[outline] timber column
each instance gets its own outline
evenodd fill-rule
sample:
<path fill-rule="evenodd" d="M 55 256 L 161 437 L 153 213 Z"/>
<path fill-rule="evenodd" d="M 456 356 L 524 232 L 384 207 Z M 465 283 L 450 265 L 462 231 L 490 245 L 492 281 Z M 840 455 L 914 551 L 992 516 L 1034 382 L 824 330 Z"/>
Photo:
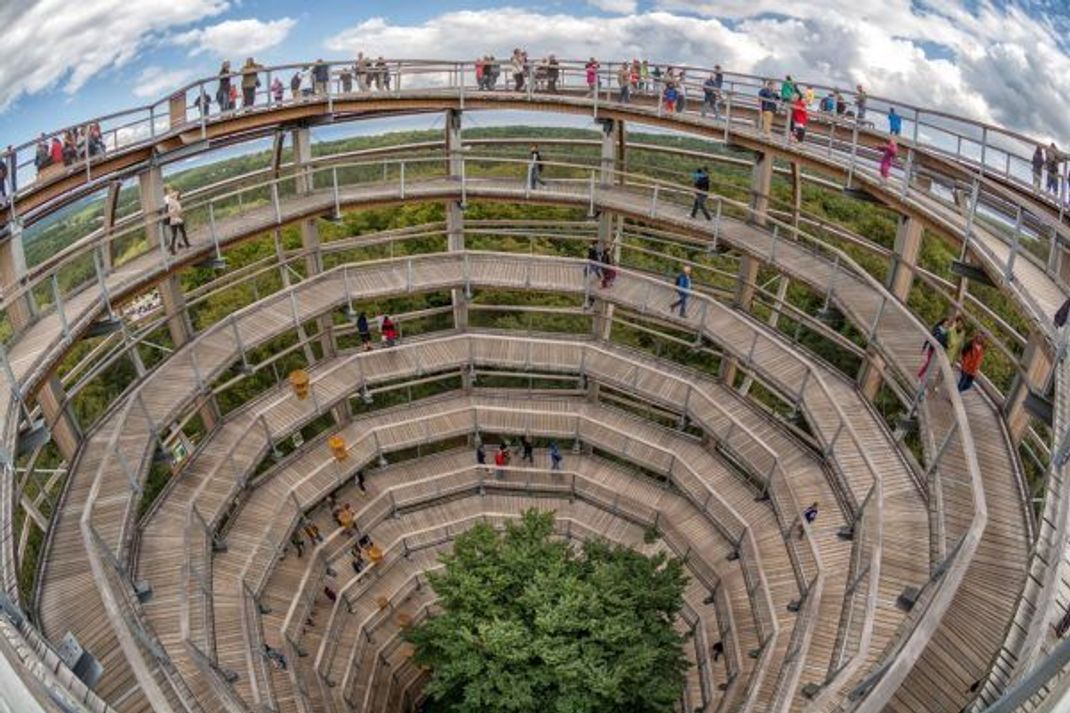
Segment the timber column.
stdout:
<path fill-rule="evenodd" d="M 905 303 L 909 296 L 910 290 L 913 284 L 914 274 L 922 241 L 923 227 L 918 219 L 908 216 L 901 216 L 897 229 L 893 254 L 886 283 L 890 291 L 896 298 Z"/>
<path fill-rule="evenodd" d="M 314 178 L 309 167 L 312 156 L 310 130 L 306 127 L 299 127 L 291 132 L 295 173 L 295 190 L 298 195 L 310 194 L 314 189 Z M 323 272 L 322 254 L 317 219 L 313 217 L 300 221 L 302 248 L 305 253 L 306 274 L 309 278 Z M 317 322 L 321 345 L 324 358 L 333 356 L 336 352 L 333 334 L 333 323 L 331 313 L 318 317 Z M 306 349 L 306 356 L 313 360 Z"/>
<path fill-rule="evenodd" d="M 752 174 L 750 206 L 751 211 L 747 222 L 759 228 L 765 228 L 768 224 L 768 211 L 774 163 L 773 155 L 765 152 L 757 152 Z M 755 286 L 761 264 L 759 259 L 747 253 L 743 253 L 740 260 L 734 302 L 736 307 L 746 312 L 750 312 L 755 294 Z M 730 386 L 735 379 L 738 367 L 738 361 L 732 357 L 724 357 L 721 364 L 720 374 L 723 381 Z"/>
<path fill-rule="evenodd" d="M 1031 392 L 1043 393 L 1053 373 L 1054 355 L 1045 337 L 1036 330 L 1031 330 L 1021 364 L 1023 371 L 1016 374 L 1004 402 L 1004 411 L 1008 430 L 1014 443 L 1019 443 L 1029 423 L 1030 415 L 1025 406 L 1026 399 Z"/>
<path fill-rule="evenodd" d="M 624 125 L 620 120 L 604 119 L 599 121 L 602 128 L 601 155 L 598 187 L 608 187 L 621 182 L 621 176 L 618 172 L 624 153 Z M 598 213 L 597 240 L 602 249 L 609 251 L 614 266 L 619 266 L 621 255 L 621 246 L 617 238 L 622 220 L 620 216 L 604 210 Z M 590 287 L 591 297 L 594 301 L 593 337 L 608 341 L 611 331 L 614 305 L 597 298 L 600 287 L 598 282 L 592 282 Z"/>
<path fill-rule="evenodd" d="M 447 169 L 449 178 L 459 183 L 464 182 L 464 162 L 462 140 L 462 115 L 460 111 L 451 109 L 445 112 L 445 143 L 447 158 Z M 447 241 L 447 249 L 451 252 L 461 252 L 465 250 L 464 218 L 464 208 L 462 201 L 448 200 L 445 205 Z M 465 288 L 455 288 L 451 290 L 451 300 L 455 330 L 465 330 L 468 326 L 468 296 L 466 284 Z"/>
<path fill-rule="evenodd" d="M 904 303 L 908 300 L 914 277 L 923 234 L 923 225 L 917 218 L 904 215 L 900 217 L 896 234 L 893 254 L 886 281 L 886 285 L 894 297 Z M 875 345 L 871 344 L 867 347 L 865 359 L 858 375 L 859 388 L 865 398 L 872 400 L 876 398 L 882 382 L 886 361 L 878 352 Z"/>

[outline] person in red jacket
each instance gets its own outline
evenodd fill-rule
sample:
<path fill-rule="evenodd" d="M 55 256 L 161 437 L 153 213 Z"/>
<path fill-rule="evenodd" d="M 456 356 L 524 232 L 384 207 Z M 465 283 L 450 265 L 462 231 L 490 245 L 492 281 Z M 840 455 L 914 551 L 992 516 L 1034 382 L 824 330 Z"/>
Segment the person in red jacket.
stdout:
<path fill-rule="evenodd" d="M 398 339 L 398 332 L 395 324 L 389 316 L 384 316 L 381 326 L 381 331 L 383 340 L 387 347 L 391 347 L 395 345 Z"/>
<path fill-rule="evenodd" d="M 802 95 L 796 95 L 792 110 L 792 131 L 795 140 L 800 143 L 804 140 L 808 122 L 808 111 L 805 100 Z"/>
<path fill-rule="evenodd" d="M 963 393 L 971 388 L 978 373 L 984 356 L 984 348 L 986 341 L 985 334 L 976 334 L 965 346 L 961 354 L 961 373 L 958 385 L 958 392 Z"/>

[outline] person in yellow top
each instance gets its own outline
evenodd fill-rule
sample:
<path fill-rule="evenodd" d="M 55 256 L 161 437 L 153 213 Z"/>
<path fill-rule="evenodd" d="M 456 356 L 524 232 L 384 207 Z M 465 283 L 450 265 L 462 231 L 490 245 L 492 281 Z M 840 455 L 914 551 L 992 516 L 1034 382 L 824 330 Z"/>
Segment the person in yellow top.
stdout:
<path fill-rule="evenodd" d="M 807 86 L 804 93 L 804 100 L 808 108 L 812 108 L 816 99 L 815 91 L 812 86 Z"/>
<path fill-rule="evenodd" d="M 952 367 L 956 364 L 960 357 L 965 339 L 965 331 L 964 320 L 961 315 L 955 315 L 948 328 L 947 355 L 949 362 Z"/>

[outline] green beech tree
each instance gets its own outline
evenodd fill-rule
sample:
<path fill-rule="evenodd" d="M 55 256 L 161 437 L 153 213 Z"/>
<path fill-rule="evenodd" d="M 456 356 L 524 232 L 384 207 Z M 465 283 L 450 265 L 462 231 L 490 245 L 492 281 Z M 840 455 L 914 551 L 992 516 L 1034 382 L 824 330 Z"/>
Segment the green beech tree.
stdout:
<path fill-rule="evenodd" d="M 554 536 L 554 513 L 531 510 L 502 534 L 482 523 L 457 538 L 453 552 L 442 556 L 445 569 L 429 576 L 444 612 L 406 631 L 406 638 L 415 646 L 414 662 L 431 669 L 427 710 L 454 713 L 540 712 L 551 713 L 650 713 L 671 711 L 679 697 L 688 663 L 683 653 L 684 637 L 673 628 L 687 580 L 681 561 L 661 555 L 650 557 L 601 541 L 588 541 L 579 549 Z"/>

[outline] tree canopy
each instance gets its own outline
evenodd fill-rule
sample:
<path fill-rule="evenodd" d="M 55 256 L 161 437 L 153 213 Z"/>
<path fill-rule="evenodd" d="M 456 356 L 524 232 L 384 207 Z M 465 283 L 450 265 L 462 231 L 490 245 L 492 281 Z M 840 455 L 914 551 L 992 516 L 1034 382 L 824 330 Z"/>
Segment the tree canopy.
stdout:
<path fill-rule="evenodd" d="M 482 522 L 457 538 L 453 551 L 441 557 L 445 569 L 428 575 L 443 612 L 406 631 L 406 638 L 415 646 L 414 663 L 431 668 L 427 710 L 452 713 L 545 712 L 651 713 L 672 711 L 681 691 L 688 662 L 683 653 L 684 637 L 673 628 L 687 580 L 682 562 L 661 554 L 649 556 L 599 540 L 586 541 L 580 549 L 554 535 L 554 513 L 532 510 L 501 533 Z"/>

